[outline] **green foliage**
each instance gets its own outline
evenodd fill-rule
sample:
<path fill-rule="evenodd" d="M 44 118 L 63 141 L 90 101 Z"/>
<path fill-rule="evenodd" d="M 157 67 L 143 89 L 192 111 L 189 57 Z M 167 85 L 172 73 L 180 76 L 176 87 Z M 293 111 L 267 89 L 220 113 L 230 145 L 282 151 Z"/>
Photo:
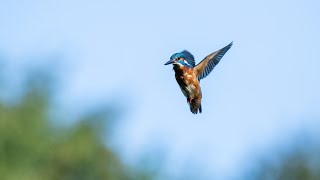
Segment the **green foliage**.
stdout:
<path fill-rule="evenodd" d="M 299 139 L 298 143 L 292 146 L 288 146 L 290 150 L 281 153 L 277 151 L 273 152 L 268 156 L 261 161 L 257 163 L 257 166 L 249 176 L 249 177 L 244 179 L 267 180 L 320 180 L 320 147 L 315 140 L 308 141 Z"/>
<path fill-rule="evenodd" d="M 91 123 L 95 121 L 95 115 L 86 121 L 82 121 L 74 126 L 67 128 L 53 126 L 54 120 L 49 121 L 49 96 L 45 88 L 38 86 L 28 86 L 32 88 L 27 88 L 26 93 L 17 103 L 11 104 L 0 102 L 0 179 L 5 180 L 58 180 L 65 180 L 74 179 L 78 180 L 105 179 L 115 180 L 120 179 L 150 179 L 149 175 L 137 170 L 124 165 L 112 150 L 105 145 L 105 139 L 101 137 L 102 132 Z"/>

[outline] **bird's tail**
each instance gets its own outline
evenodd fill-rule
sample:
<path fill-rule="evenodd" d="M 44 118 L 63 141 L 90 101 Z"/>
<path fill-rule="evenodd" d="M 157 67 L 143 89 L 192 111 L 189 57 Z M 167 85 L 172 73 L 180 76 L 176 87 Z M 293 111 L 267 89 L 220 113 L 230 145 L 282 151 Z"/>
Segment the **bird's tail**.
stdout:
<path fill-rule="evenodd" d="M 198 112 L 201 113 L 202 111 L 201 102 L 195 101 L 193 98 L 189 104 L 190 108 L 190 110 L 193 114 L 197 114 Z"/>

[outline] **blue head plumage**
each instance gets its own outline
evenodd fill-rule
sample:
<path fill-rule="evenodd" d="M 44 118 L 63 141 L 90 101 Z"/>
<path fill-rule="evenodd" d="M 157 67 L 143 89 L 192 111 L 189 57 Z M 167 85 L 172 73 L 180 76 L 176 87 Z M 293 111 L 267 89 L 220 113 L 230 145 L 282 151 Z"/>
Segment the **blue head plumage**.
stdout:
<path fill-rule="evenodd" d="M 164 65 L 172 64 L 172 63 L 176 64 L 178 63 L 185 66 L 192 68 L 195 67 L 195 62 L 194 58 L 192 54 L 185 50 L 184 51 L 177 53 L 173 54 L 170 58 L 170 60 Z"/>

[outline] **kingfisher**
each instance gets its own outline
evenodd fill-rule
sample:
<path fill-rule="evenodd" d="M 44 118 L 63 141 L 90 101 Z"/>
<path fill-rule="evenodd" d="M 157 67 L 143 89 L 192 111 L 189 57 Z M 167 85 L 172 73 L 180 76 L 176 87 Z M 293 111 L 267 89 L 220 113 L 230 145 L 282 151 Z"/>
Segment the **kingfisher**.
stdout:
<path fill-rule="evenodd" d="M 194 57 L 191 53 L 186 50 L 178 53 L 173 54 L 168 62 L 163 65 L 167 65 L 172 64 L 175 72 L 175 77 L 178 84 L 182 92 L 187 99 L 187 103 L 188 103 L 190 107 L 190 111 L 194 114 L 201 113 L 202 109 L 201 103 L 202 95 L 200 85 L 200 80 L 208 76 L 209 74 L 220 61 L 225 54 L 232 46 L 233 42 L 232 42 L 221 49 L 210 54 L 203 59 L 199 64 L 195 65 Z"/>

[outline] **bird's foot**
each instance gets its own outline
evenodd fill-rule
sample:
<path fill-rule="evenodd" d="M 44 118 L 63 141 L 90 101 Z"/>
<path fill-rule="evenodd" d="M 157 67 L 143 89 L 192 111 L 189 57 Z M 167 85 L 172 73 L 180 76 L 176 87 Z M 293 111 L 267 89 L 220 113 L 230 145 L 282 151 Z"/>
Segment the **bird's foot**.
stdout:
<path fill-rule="evenodd" d="M 191 104 L 193 100 L 192 98 L 187 98 L 187 103 Z"/>

